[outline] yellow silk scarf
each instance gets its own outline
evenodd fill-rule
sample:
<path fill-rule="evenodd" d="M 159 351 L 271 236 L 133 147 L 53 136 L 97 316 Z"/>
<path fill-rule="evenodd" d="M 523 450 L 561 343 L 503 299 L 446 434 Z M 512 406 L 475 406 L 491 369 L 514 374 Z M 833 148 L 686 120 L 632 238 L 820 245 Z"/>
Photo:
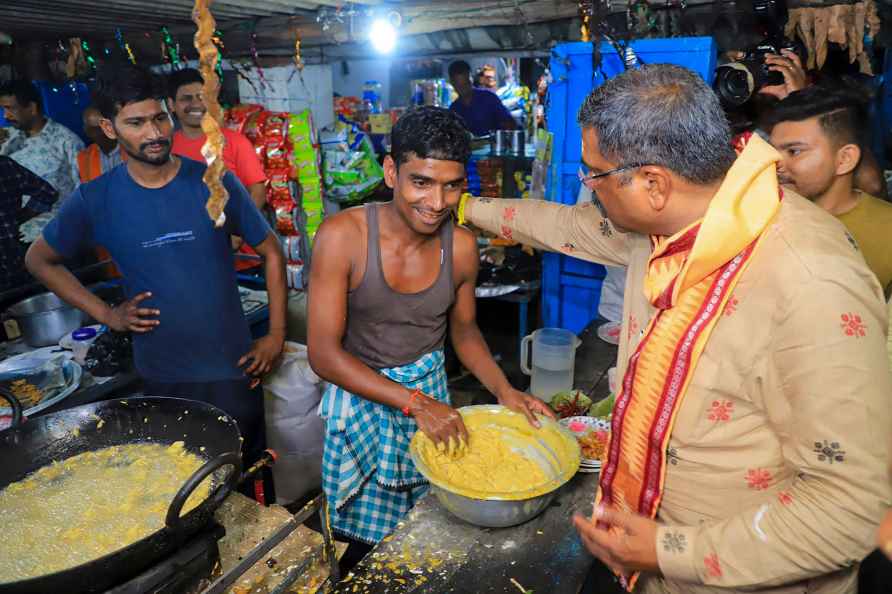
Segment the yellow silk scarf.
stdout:
<path fill-rule="evenodd" d="M 651 237 L 653 248 L 644 284 L 645 296 L 659 310 L 647 327 L 644 337 L 631 357 L 616 398 L 606 459 L 601 474 L 597 501 L 652 518 L 656 516 L 662 496 L 666 465 L 666 450 L 676 415 L 701 354 L 732 290 L 780 205 L 775 165 L 779 155 L 761 138 L 754 136 L 743 149 L 710 204 L 704 218 L 671 237 Z M 637 579 L 637 575 L 621 576 L 624 586 L 631 591 Z"/>

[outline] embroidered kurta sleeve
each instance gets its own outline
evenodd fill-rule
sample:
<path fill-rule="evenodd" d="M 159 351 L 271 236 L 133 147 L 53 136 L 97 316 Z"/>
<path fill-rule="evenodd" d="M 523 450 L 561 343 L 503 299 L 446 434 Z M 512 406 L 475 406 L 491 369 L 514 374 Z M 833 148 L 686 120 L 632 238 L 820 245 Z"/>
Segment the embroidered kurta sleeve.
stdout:
<path fill-rule="evenodd" d="M 778 313 L 778 323 L 764 383 L 764 422 L 775 427 L 790 476 L 783 484 L 771 484 L 772 478 L 766 475 L 766 502 L 729 518 L 693 526 L 660 526 L 657 548 L 661 572 L 670 579 L 731 588 L 765 587 L 797 582 L 848 567 L 862 560 L 874 546 L 876 529 L 891 500 L 889 467 L 892 436 L 892 382 L 886 350 L 887 313 L 878 291 L 844 269 L 836 279 L 814 279 L 803 283 L 788 304 L 787 311 Z"/>
<path fill-rule="evenodd" d="M 892 299 L 890 299 L 889 304 L 889 311 L 890 325 L 888 335 L 888 341 L 887 348 L 889 356 L 889 360 L 890 370 L 892 370 Z"/>
<path fill-rule="evenodd" d="M 626 266 L 629 259 L 629 244 L 628 235 L 617 232 L 591 203 L 575 206 L 570 206 L 538 200 L 476 198 L 469 201 L 465 209 L 465 218 L 474 226 L 511 240 L 543 250 L 558 252 L 585 260 L 609 265 Z"/>

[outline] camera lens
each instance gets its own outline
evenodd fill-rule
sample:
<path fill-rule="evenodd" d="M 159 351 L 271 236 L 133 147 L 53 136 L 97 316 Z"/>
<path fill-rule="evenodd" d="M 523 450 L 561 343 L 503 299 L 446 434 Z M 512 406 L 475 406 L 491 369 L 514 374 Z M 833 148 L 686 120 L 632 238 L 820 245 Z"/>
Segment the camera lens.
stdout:
<path fill-rule="evenodd" d="M 717 68 L 714 86 L 714 90 L 723 104 L 736 107 L 745 103 L 751 96 L 755 88 L 754 77 L 745 64 L 737 62 L 723 65 Z"/>

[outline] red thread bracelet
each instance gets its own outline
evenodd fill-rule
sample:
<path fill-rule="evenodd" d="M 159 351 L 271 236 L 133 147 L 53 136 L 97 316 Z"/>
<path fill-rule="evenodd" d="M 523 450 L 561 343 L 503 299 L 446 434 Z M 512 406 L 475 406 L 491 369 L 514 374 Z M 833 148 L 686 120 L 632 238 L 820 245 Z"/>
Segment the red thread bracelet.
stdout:
<path fill-rule="evenodd" d="M 415 399 L 424 396 L 423 392 L 419 389 L 415 389 L 410 395 L 408 404 L 401 409 L 405 417 L 410 417 L 410 408 Z"/>

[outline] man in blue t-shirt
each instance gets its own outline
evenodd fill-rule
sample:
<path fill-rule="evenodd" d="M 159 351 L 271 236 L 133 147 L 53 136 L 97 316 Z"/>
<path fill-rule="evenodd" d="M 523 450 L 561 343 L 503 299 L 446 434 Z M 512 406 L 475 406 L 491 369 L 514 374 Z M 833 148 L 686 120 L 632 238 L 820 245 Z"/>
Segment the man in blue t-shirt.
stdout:
<path fill-rule="evenodd" d="M 229 172 L 223 181 L 229 195 L 223 228 L 215 228 L 204 207 L 210 193 L 203 182 L 204 164 L 171 155 L 172 121 L 163 106 L 164 91 L 154 75 L 129 66 L 109 75 L 95 101 L 104 118 L 99 122 L 105 134 L 117 140 L 128 161 L 74 191 L 27 253 L 26 264 L 31 273 L 60 297 L 116 331 L 132 331 L 136 368 L 145 380 L 145 395 L 182 397 L 209 402 L 234 416 L 245 439 L 245 457 L 250 463 L 264 448 L 263 394 L 256 388 L 259 378 L 271 369 L 282 352 L 285 335 L 286 288 L 282 247 L 241 183 Z M 230 235 L 239 235 L 264 258 L 270 309 L 270 333 L 253 343 L 242 308 L 233 263 Z M 84 287 L 67 269 L 63 262 L 96 245 L 105 247 L 122 273 L 128 300 L 114 309 Z"/>
<path fill-rule="evenodd" d="M 497 95 L 489 90 L 472 87 L 470 75 L 470 65 L 464 61 L 456 61 L 449 65 L 449 80 L 460 97 L 450 106 L 451 110 L 461 116 L 469 130 L 476 136 L 483 136 L 494 130 L 513 130 L 517 127 L 515 122 Z"/>

